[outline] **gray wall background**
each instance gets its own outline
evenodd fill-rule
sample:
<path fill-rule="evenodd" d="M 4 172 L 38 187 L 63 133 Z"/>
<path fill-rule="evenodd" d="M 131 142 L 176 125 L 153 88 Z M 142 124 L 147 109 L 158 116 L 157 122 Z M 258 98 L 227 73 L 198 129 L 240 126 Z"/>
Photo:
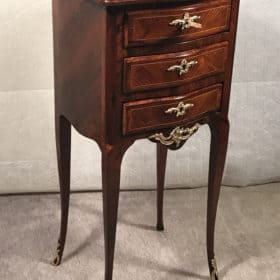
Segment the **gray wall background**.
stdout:
<path fill-rule="evenodd" d="M 1 0 L 0 19 L 0 193 L 58 190 L 54 134 L 53 82 L 51 4 L 51 0 Z M 280 98 L 280 2 L 276 0 L 241 0 L 241 6 L 230 112 L 231 128 L 228 156 L 223 184 L 235 186 L 244 186 L 280 180 L 280 118 L 279 114 Z M 179 187 L 206 186 L 210 135 L 206 125 L 180 150 L 169 154 L 167 172 L 167 185 Z M 122 188 L 149 188 L 155 186 L 155 145 L 144 139 L 135 143 L 125 156 L 122 172 Z M 101 186 L 100 153 L 96 144 L 80 136 L 73 130 L 72 189 L 95 189 Z"/>

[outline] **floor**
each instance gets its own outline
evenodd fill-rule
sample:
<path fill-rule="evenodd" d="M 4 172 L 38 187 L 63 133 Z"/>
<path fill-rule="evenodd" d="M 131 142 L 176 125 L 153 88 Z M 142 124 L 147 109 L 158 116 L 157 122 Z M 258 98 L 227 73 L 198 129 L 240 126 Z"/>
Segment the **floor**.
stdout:
<path fill-rule="evenodd" d="M 103 247 L 102 204 L 100 192 L 89 194 L 73 194 L 71 198 L 71 206 L 68 237 L 64 260 L 60 267 L 52 267 L 49 263 L 55 247 L 59 229 L 60 212 L 59 211 L 59 195 L 36 195 L 0 197 L 0 280 L 88 280 L 103 280 Z M 205 235 L 206 188 L 200 189 L 166 191 L 165 202 L 165 232 L 158 233 L 154 230 L 155 220 L 155 193 L 151 191 L 141 192 L 121 192 L 116 251 L 114 280 L 158 280 L 209 279 L 206 262 Z M 280 279 L 280 183 L 262 186 L 252 187 L 242 189 L 223 187 L 221 197 L 216 230 L 216 255 L 221 279 L 234 280 L 253 280 Z"/>

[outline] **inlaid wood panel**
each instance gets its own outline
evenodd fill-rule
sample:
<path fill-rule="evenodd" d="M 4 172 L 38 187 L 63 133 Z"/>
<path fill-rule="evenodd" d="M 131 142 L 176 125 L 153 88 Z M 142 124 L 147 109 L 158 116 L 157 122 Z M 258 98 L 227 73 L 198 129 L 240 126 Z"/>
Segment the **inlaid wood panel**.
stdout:
<path fill-rule="evenodd" d="M 166 40 L 189 40 L 211 35 L 228 30 L 229 29 L 230 9 L 231 5 L 229 0 L 222 0 L 210 1 L 211 0 L 191 5 L 178 7 L 171 9 L 159 9 L 153 10 L 131 11 L 126 14 L 125 37 L 125 46 L 128 47 L 162 43 Z M 174 20 L 183 19 L 185 13 L 189 13 L 190 16 L 198 16 L 197 23 L 201 24 L 201 28 L 191 27 L 183 30 L 178 26 L 169 24 Z"/>
<path fill-rule="evenodd" d="M 180 96 L 175 96 L 163 98 L 150 99 L 125 103 L 123 109 L 123 133 L 127 134 L 135 132 L 139 132 L 171 126 L 175 126 L 203 115 L 208 112 L 219 110 L 221 103 L 222 85 L 216 85 L 211 87 Z M 175 112 L 166 113 L 169 108 L 177 108 L 179 103 L 183 103 L 185 105 L 190 104 L 190 108 L 181 116 L 177 116 Z"/>
<path fill-rule="evenodd" d="M 196 49 L 184 52 L 166 54 L 126 58 L 124 61 L 124 92 L 132 92 L 144 90 L 155 89 L 174 86 L 200 79 L 212 75 L 223 72 L 226 64 L 228 52 L 228 42 L 223 42 L 223 43 L 212 45 L 208 47 L 200 49 Z M 177 71 L 168 71 L 172 66 L 181 64 L 184 59 L 189 63 L 193 62 L 197 63 L 190 67 L 187 73 L 179 75 Z"/>

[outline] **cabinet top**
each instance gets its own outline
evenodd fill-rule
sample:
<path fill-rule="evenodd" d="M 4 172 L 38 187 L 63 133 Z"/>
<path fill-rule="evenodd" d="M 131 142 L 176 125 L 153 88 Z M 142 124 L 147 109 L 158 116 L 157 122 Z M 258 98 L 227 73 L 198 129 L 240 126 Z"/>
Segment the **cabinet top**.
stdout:
<path fill-rule="evenodd" d="M 171 3 L 190 2 L 189 0 L 93 0 L 96 2 L 102 5 L 107 6 L 118 6 L 127 5 L 144 4 L 157 4 L 169 2 Z"/>

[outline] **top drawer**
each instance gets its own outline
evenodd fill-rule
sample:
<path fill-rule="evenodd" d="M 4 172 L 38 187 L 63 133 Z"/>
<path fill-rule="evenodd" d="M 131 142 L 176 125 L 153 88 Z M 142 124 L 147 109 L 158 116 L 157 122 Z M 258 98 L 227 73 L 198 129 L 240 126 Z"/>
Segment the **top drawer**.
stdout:
<path fill-rule="evenodd" d="M 129 47 L 160 43 L 167 40 L 176 40 L 183 41 L 195 39 L 229 30 L 230 10 L 230 0 L 217 0 L 215 1 L 207 0 L 197 4 L 182 6 L 171 9 L 159 9 L 127 12 L 127 18 L 125 26 L 125 46 Z"/>

